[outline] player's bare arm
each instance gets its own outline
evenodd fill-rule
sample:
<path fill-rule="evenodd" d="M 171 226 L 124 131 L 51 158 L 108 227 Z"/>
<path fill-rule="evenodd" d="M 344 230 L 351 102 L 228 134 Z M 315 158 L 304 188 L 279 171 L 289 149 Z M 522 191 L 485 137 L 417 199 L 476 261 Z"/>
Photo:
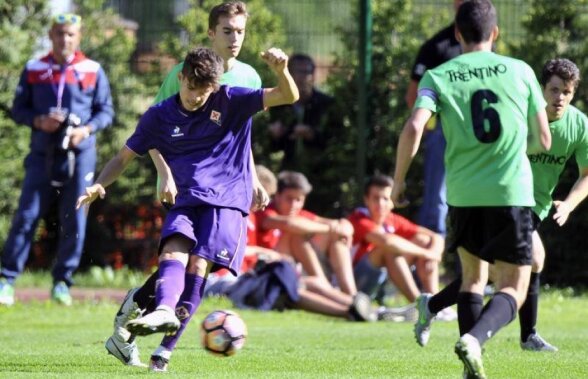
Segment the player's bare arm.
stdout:
<path fill-rule="evenodd" d="M 422 247 L 415 243 L 409 240 L 394 234 L 382 232 L 377 230 L 375 230 L 365 235 L 366 240 L 378 247 L 383 248 L 396 254 L 400 254 L 414 257 L 430 259 L 440 261 L 441 259 L 441 255 L 431 251 L 427 248 Z"/>
<path fill-rule="evenodd" d="M 562 201 L 556 200 L 553 203 L 555 211 L 553 218 L 557 223 L 560 226 L 564 225 L 568 218 L 570 213 L 576 208 L 578 204 L 584 200 L 588 195 L 588 168 L 581 168 L 579 177 L 570 191 L 565 200 Z"/>
<path fill-rule="evenodd" d="M 529 123 L 529 128 L 527 152 L 529 154 L 534 154 L 549 150 L 551 146 L 551 136 L 547 114 L 544 109 L 535 114 L 537 115 L 530 116 Z"/>
<path fill-rule="evenodd" d="M 258 210 L 263 210 L 268 205 L 270 200 L 269 196 L 267 192 L 259 180 L 256 169 L 253 154 L 250 149 L 249 157 L 249 161 L 252 173 L 252 180 L 253 190 L 251 206 L 250 211 L 254 212 Z"/>
<path fill-rule="evenodd" d="M 291 104 L 299 99 L 299 94 L 298 89 L 294 81 L 287 68 L 288 57 L 281 49 L 275 48 L 271 48 L 266 51 L 261 53 L 261 56 L 277 77 L 278 81 L 277 87 L 265 89 L 263 98 L 264 108 L 287 104 Z"/>
<path fill-rule="evenodd" d="M 418 108 L 414 110 L 404 126 L 399 139 L 397 147 L 397 154 L 395 170 L 393 179 L 395 183 L 404 183 L 410 165 L 418 150 L 425 126 L 428 121 L 432 116 L 432 111 L 422 108 Z M 395 185 L 392 190 L 391 199 L 395 204 L 402 203 L 404 189 L 404 185 Z"/>
<path fill-rule="evenodd" d="M 112 158 L 106 165 L 93 185 L 86 188 L 85 194 L 79 197 L 76 203 L 76 209 L 78 209 L 84 205 L 89 205 L 99 197 L 104 198 L 106 193 L 105 188 L 114 182 L 126 168 L 131 161 L 137 156 L 134 152 L 125 146 Z"/>
<path fill-rule="evenodd" d="M 156 168 L 157 173 L 160 180 L 158 186 L 158 197 L 162 202 L 171 204 L 175 204 L 175 198 L 177 194 L 177 188 L 170 169 L 160 152 L 155 149 L 151 149 L 153 150 L 149 150 L 149 154 Z"/>
<path fill-rule="evenodd" d="M 298 234 L 326 234 L 332 231 L 331 226 L 327 223 L 318 222 L 304 217 L 297 216 L 273 215 L 274 216 L 269 216 L 264 219 L 261 225 L 263 229 L 278 229 L 289 233 Z"/>

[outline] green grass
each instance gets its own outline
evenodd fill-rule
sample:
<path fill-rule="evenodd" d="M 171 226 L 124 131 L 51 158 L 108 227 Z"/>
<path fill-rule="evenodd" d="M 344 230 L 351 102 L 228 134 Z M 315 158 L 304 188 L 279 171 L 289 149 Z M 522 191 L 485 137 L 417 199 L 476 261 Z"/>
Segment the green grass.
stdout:
<path fill-rule="evenodd" d="M 295 311 L 281 313 L 240 311 L 249 328 L 249 336 L 243 351 L 231 358 L 218 358 L 203 351 L 199 344 L 198 326 L 204 315 L 214 309 L 231 307 L 225 300 L 206 300 L 178 345 L 171 362 L 170 376 L 187 378 L 461 378 L 461 366 L 452 350 L 457 338 L 457 322 L 434 323 L 431 341 L 426 348 L 421 348 L 414 342 L 411 323 L 356 323 Z M 106 354 L 103 343 L 111 332 L 112 318 L 117 309 L 117 304 L 76 304 L 70 308 L 59 307 L 49 302 L 16 305 L 10 308 L 0 308 L 0 339 L 2 346 L 0 357 L 0 378 L 82 378 L 153 377 L 146 370 L 122 366 L 116 359 Z M 490 378 L 588 378 L 587 360 L 588 351 L 588 296 L 567 296 L 564 291 L 553 291 L 542 297 L 539 329 L 542 335 L 560 348 L 560 352 L 552 354 L 522 352 L 518 345 L 518 320 L 503 330 L 486 345 L 485 360 L 486 371 Z M 160 336 L 150 336 L 139 339 L 142 360 L 146 361 L 160 340 Z"/>

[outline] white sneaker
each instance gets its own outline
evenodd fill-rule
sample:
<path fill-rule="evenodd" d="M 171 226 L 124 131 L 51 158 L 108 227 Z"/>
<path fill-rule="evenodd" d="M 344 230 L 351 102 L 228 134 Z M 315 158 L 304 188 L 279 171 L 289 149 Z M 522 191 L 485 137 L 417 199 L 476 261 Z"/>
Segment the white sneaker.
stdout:
<path fill-rule="evenodd" d="M 463 363 L 466 371 L 465 378 L 485 379 L 487 378 L 484 370 L 482 358 L 482 351 L 478 340 L 470 334 L 464 334 L 458 341 L 455 346 L 455 352 Z"/>
<path fill-rule="evenodd" d="M 180 327 L 180 322 L 173 311 L 166 307 L 162 307 L 145 316 L 127 322 L 126 329 L 132 334 L 142 336 L 149 335 L 155 333 L 163 332 L 167 335 L 174 335 Z"/>
<path fill-rule="evenodd" d="M 138 291 L 138 288 L 134 288 L 129 290 L 122 303 L 114 319 L 114 331 L 113 335 L 117 336 L 120 341 L 128 341 L 132 334 L 125 328 L 126 323 L 131 320 L 141 316 L 142 315 L 142 311 L 137 304 L 133 299 L 134 294 Z"/>
<path fill-rule="evenodd" d="M 135 341 L 129 342 L 119 340 L 116 336 L 112 336 L 105 342 L 105 347 L 108 353 L 112 355 L 118 359 L 124 364 L 129 366 L 140 367 L 146 367 L 148 366 L 140 361 L 139 351 Z"/>
<path fill-rule="evenodd" d="M 428 303 L 432 295 L 428 293 L 423 293 L 417 298 L 416 303 L 416 308 L 418 312 L 418 317 L 415 324 L 414 329 L 415 338 L 418 344 L 423 347 L 427 345 L 430 335 L 430 327 L 432 322 L 436 315 L 430 312 L 428 308 Z"/>

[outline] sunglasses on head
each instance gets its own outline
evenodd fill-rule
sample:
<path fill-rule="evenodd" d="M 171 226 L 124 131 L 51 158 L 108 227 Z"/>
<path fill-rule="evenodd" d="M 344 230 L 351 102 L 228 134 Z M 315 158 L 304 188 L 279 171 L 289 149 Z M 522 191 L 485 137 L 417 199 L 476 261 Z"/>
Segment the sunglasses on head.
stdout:
<path fill-rule="evenodd" d="M 59 14 L 53 17 L 53 20 L 54 24 L 77 24 L 81 23 L 82 18 L 78 15 L 70 13 L 67 13 L 63 14 Z"/>

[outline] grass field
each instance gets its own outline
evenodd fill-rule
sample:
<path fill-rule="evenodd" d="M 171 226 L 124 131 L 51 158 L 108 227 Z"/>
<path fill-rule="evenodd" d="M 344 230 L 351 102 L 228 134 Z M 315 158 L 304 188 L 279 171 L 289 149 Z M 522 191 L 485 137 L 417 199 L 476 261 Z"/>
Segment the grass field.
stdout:
<path fill-rule="evenodd" d="M 434 324 L 430 344 L 423 349 L 413 341 L 412 324 L 387 322 L 371 323 L 353 323 L 296 311 L 281 313 L 240 311 L 249 328 L 249 337 L 243 351 L 231 358 L 219 358 L 208 354 L 200 347 L 198 326 L 204 315 L 214 309 L 230 307 L 228 303 L 219 299 L 205 301 L 178 345 L 171 362 L 169 376 L 188 378 L 460 378 L 462 369 L 452 349 L 457 337 L 457 322 L 439 322 Z M 83 378 L 154 377 L 145 370 L 122 366 L 116 359 L 106 354 L 103 345 L 111 330 L 112 318 L 118 307 L 113 303 L 102 304 L 79 303 L 70 308 L 62 308 L 47 301 L 0 308 L 0 338 L 2 349 L 0 356 L 0 378 Z M 542 297 L 539 328 L 542 335 L 561 349 L 558 353 L 549 354 L 522 352 L 518 345 L 518 320 L 504 329 L 486 345 L 485 360 L 486 371 L 490 378 L 588 378 L 588 296 L 569 296 L 558 290 Z M 142 360 L 146 361 L 160 340 L 161 336 L 150 336 L 139 339 Z"/>

